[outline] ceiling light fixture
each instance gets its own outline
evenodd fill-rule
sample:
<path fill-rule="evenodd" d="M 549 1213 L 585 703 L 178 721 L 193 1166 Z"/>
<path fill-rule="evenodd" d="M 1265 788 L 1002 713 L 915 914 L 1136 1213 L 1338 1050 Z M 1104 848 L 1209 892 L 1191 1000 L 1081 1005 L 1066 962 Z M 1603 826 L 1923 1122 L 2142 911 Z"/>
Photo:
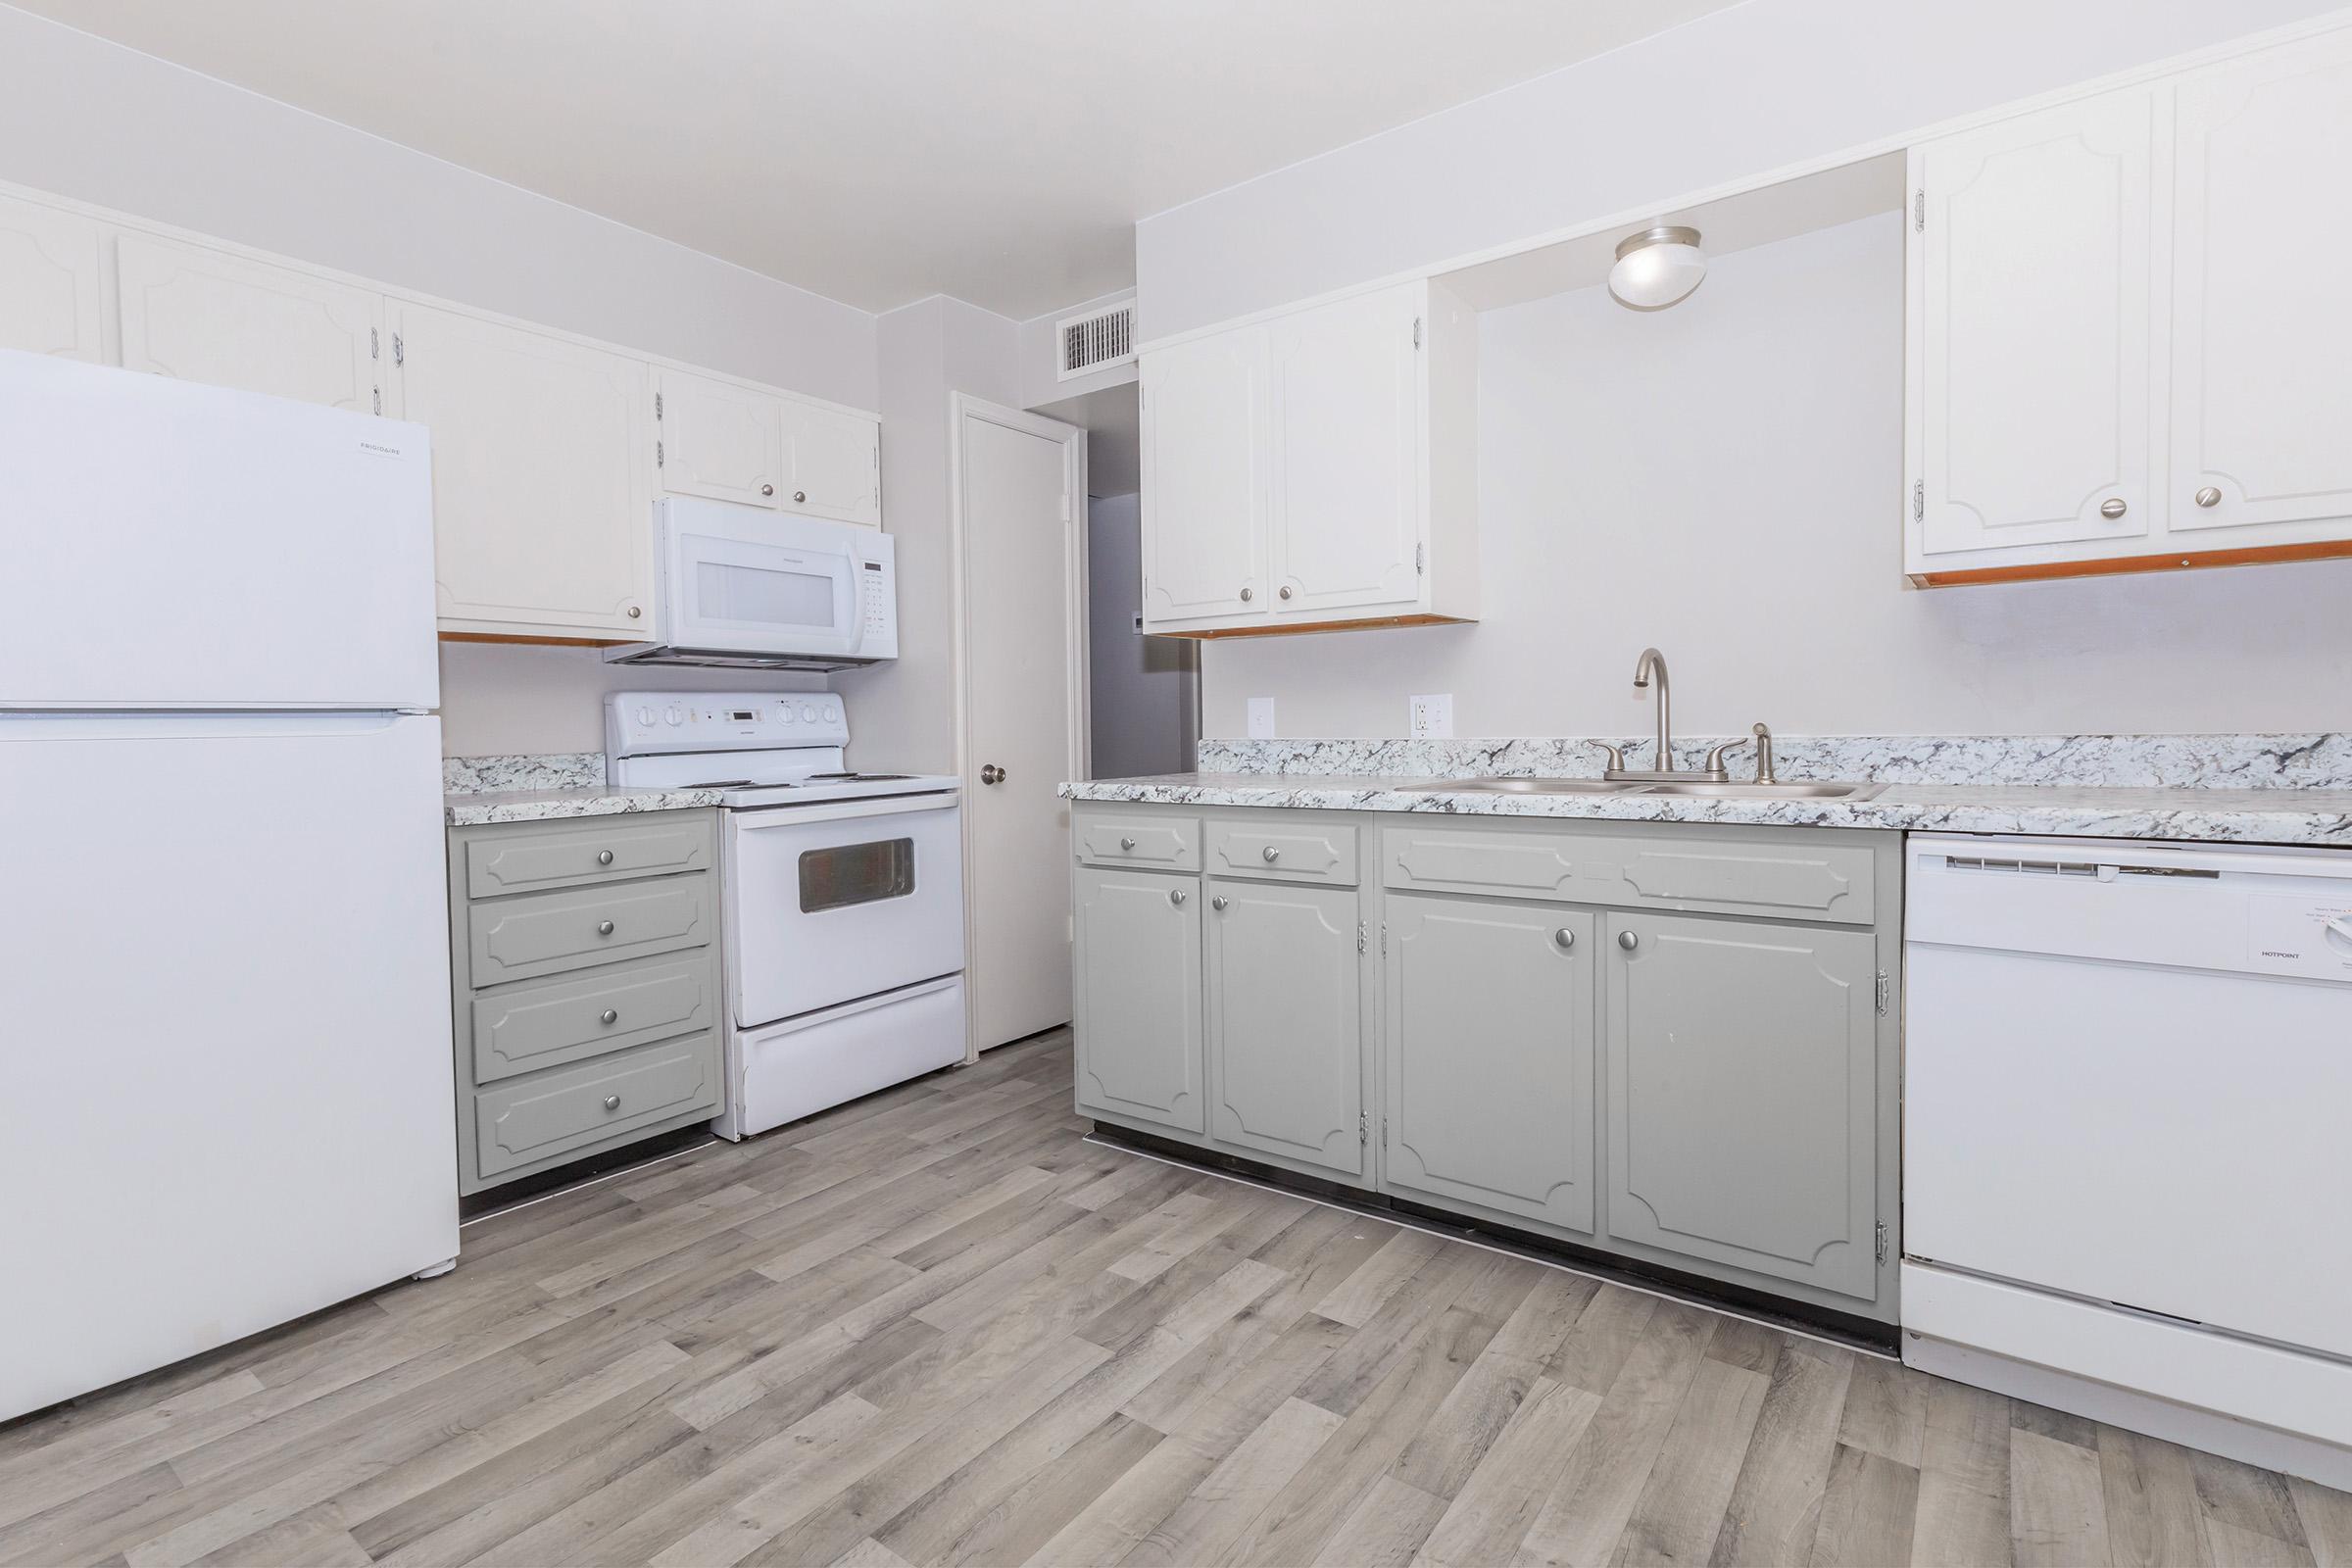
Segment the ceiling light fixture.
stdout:
<path fill-rule="evenodd" d="M 1617 246 L 1607 284 L 1613 296 L 1626 306 L 1640 310 L 1657 310 L 1676 304 L 1693 291 L 1706 275 L 1706 258 L 1699 248 L 1700 232 L 1689 226 L 1661 225 L 1633 234 Z"/>

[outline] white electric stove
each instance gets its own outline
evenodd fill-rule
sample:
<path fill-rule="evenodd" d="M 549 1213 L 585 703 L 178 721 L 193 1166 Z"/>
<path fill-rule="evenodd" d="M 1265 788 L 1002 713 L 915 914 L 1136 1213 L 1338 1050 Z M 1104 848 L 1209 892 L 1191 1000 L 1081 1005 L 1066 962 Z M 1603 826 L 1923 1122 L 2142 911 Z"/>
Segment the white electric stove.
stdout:
<path fill-rule="evenodd" d="M 966 1051 L 960 781 L 953 776 L 855 772 L 845 765 L 849 732 L 843 699 L 837 694 L 629 691 L 607 698 L 608 781 L 623 788 L 718 788 L 722 809 L 722 937 L 728 1017 L 726 1111 L 712 1125 L 725 1138 L 751 1136 L 964 1058 Z"/>

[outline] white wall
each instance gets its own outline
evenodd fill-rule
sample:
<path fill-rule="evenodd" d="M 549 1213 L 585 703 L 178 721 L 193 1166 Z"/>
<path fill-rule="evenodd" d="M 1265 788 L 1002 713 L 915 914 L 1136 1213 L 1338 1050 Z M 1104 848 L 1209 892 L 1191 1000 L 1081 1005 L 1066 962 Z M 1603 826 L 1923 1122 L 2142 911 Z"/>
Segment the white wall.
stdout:
<path fill-rule="evenodd" d="M 1749 0 L 1666 32 L 1147 219 L 1138 225 L 1139 335 L 1150 340 L 1627 212 L 1649 211 L 1676 198 L 2333 9 L 2332 0 Z"/>
<path fill-rule="evenodd" d="M 1925 591 L 1903 587 L 1900 552 L 1901 217 L 1889 215 L 1718 259 L 1700 290 L 1669 311 L 1637 314 L 1593 288 L 1491 313 L 1481 318 L 1479 475 L 1485 598 L 1481 624 L 1210 642 L 1203 653 L 1204 734 L 1242 736 L 1248 696 L 1274 696 L 1284 736 L 1401 736 L 1409 694 L 1452 692 L 1457 736 L 1645 734 L 1652 710 L 1629 683 L 1639 651 L 1655 643 L 1672 664 L 1678 733 L 1737 733 L 1760 718 L 1790 734 L 2281 731 L 2341 728 L 2352 671 L 2352 562 Z"/>
<path fill-rule="evenodd" d="M 1088 506 L 1089 657 L 1092 772 L 1097 778 L 1190 770 L 1195 758 L 1198 645 L 1173 638 L 1140 636 L 1134 627 L 1141 597 L 1140 496 L 1127 494 L 1091 498 Z"/>
<path fill-rule="evenodd" d="M 1018 323 L 950 297 L 934 296 L 879 318 L 879 408 L 884 423 L 883 489 L 886 525 L 896 540 L 901 654 L 896 663 L 835 674 L 831 680 L 852 706 L 852 763 L 867 769 L 956 772 L 956 681 L 949 463 L 950 396 L 959 391 L 1012 407 L 1020 396 Z"/>
<path fill-rule="evenodd" d="M 876 320 L 863 312 L 7 6 L 0 6 L 0 179 L 859 407 L 877 404 Z M 613 670 L 592 649 L 443 644 L 444 747 L 452 755 L 600 749 L 602 695 L 624 686 L 808 687 L 818 680 L 712 672 Z"/>

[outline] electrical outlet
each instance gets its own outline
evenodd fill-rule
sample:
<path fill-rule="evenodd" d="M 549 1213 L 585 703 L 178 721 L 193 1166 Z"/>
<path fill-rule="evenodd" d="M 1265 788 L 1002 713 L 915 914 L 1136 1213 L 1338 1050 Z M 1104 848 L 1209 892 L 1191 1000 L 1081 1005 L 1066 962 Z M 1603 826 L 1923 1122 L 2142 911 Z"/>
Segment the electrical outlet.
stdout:
<path fill-rule="evenodd" d="M 1452 699 L 1450 694 L 1411 696 L 1408 700 L 1409 733 L 1412 739 L 1451 738 L 1453 734 Z"/>
<path fill-rule="evenodd" d="M 1248 736 L 1251 739 L 1273 739 L 1276 732 L 1275 700 L 1269 697 L 1248 699 Z"/>

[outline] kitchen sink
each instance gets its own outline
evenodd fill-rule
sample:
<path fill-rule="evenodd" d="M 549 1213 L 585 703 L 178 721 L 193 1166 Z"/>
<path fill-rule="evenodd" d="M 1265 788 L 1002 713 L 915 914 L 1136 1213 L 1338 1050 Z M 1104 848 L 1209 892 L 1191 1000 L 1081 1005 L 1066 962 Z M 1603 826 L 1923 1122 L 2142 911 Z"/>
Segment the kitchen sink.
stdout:
<path fill-rule="evenodd" d="M 1641 786 L 1642 793 L 1665 796 L 1775 799 L 1832 799 L 1862 800 L 1877 796 L 1886 786 L 1876 783 L 1841 781 L 1782 781 L 1767 783 L 1748 781 L 1667 781 Z"/>
<path fill-rule="evenodd" d="M 1430 791 L 1510 794 L 1572 794 L 1620 795 L 1636 793 L 1645 787 L 1640 784 L 1589 778 L 1515 777 L 1475 777 L 1439 781 L 1426 786 Z"/>

